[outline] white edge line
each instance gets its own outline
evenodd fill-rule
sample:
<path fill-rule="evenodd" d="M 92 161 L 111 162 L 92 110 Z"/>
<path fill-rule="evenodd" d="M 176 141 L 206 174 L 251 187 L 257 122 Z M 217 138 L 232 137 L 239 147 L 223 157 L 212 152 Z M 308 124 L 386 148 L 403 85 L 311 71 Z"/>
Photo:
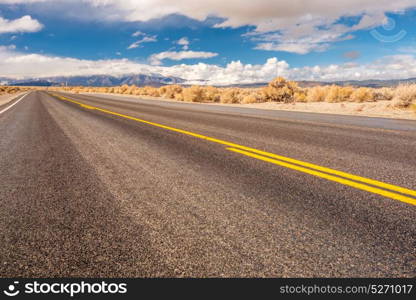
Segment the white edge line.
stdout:
<path fill-rule="evenodd" d="M 28 92 L 15 102 L 9 106 L 4 109 L 0 111 L 0 115 L 1 114 L 5 112 L 14 106 L 22 100 L 23 100 L 23 98 L 27 96 L 30 92 Z"/>

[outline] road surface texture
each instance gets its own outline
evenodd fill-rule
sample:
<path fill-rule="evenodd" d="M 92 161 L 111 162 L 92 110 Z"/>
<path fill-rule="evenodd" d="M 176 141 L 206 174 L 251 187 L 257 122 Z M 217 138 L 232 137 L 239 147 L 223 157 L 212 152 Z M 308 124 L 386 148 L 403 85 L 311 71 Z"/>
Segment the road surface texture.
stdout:
<path fill-rule="evenodd" d="M 179 104 L 160 101 L 134 101 L 95 96 L 36 91 L 0 107 L 0 111 L 15 103 L 0 115 L 0 276 L 5 277 L 15 276 L 68 277 L 247 277 L 411 277 L 416 276 L 416 193 L 416 122 L 287 112 L 262 112 L 212 106 Z M 391 184 L 388 188 L 360 183 L 359 179 L 341 181 L 305 166 L 302 161 Z M 301 161 L 298 167 L 257 154 L 257 149 Z"/>

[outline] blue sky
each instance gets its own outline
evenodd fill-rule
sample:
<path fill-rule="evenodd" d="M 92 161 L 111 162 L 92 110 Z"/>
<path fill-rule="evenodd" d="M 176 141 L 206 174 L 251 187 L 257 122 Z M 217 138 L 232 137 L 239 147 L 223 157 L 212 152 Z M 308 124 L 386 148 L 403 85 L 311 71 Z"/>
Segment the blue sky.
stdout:
<path fill-rule="evenodd" d="M 237 1 L 206 0 L 203 6 L 195 1 L 179 0 L 175 2 L 164 0 L 123 1 L 101 0 L 0 0 L 0 77 L 37 77 L 103 74 L 120 75 L 124 73 L 153 73 L 182 77 L 192 83 L 202 79 L 214 84 L 244 83 L 269 80 L 277 74 L 300 80 L 378 79 L 416 77 L 415 42 L 416 1 L 397 0 L 393 3 L 384 0 L 338 1 L 332 7 L 324 0 L 292 0 L 290 8 L 281 0 Z"/>

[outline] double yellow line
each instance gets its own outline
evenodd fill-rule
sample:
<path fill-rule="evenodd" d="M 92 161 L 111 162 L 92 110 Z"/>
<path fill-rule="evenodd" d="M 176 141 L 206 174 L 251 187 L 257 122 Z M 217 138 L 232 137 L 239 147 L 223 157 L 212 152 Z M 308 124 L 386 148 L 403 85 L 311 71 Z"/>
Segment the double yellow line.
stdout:
<path fill-rule="evenodd" d="M 416 205 L 416 191 L 406 188 L 363 177 L 325 167 L 283 156 L 267 152 L 222 140 L 206 136 L 192 132 L 141 119 L 85 104 L 63 96 L 53 94 L 56 98 L 76 104 L 84 108 L 99 111 L 108 114 L 113 115 L 138 122 L 165 129 L 226 146 L 227 150 L 270 163 L 318 177 L 331 181 L 386 197 L 413 205 Z"/>

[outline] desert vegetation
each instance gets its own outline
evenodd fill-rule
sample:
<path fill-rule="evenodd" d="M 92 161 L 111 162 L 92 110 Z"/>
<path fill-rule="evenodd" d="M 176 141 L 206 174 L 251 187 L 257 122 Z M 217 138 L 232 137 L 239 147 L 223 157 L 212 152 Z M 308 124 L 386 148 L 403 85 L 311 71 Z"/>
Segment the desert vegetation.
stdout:
<path fill-rule="evenodd" d="M 13 94 L 21 92 L 28 90 L 28 88 L 26 87 L 7 86 L 6 86 L 0 86 L 0 95 L 11 94 Z"/>
<path fill-rule="evenodd" d="M 403 109 L 414 108 L 416 105 L 416 84 L 401 85 L 393 88 L 376 88 L 330 85 L 309 87 L 300 87 L 296 82 L 288 80 L 282 77 L 277 77 L 266 86 L 258 88 L 239 88 L 235 87 L 191 86 L 169 85 L 160 87 L 125 85 L 113 87 L 55 87 L 49 89 L 61 90 L 78 93 L 109 93 L 155 97 L 159 97 L 181 101 L 190 102 L 213 102 L 231 104 L 244 104 L 268 102 L 287 103 L 318 102 L 338 103 L 343 102 L 354 102 L 361 103 L 381 101 L 390 101 L 390 106 L 396 108 Z"/>

